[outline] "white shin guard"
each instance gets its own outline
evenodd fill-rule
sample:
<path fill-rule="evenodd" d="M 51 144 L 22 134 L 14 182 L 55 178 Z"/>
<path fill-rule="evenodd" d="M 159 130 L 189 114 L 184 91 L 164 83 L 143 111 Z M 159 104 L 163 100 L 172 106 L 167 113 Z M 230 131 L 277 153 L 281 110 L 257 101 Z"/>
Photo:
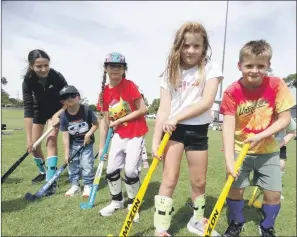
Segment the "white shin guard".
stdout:
<path fill-rule="evenodd" d="M 162 233 L 162 232 L 166 232 L 169 228 L 171 223 L 172 215 L 174 210 L 173 205 L 173 199 L 165 196 L 156 195 L 155 198 L 155 207 L 154 222 L 154 226 L 157 232 Z"/>
<path fill-rule="evenodd" d="M 194 207 L 193 205 L 194 213 L 194 219 L 197 221 L 203 218 L 204 217 L 205 205 L 205 194 L 198 196 L 194 201 Z"/>

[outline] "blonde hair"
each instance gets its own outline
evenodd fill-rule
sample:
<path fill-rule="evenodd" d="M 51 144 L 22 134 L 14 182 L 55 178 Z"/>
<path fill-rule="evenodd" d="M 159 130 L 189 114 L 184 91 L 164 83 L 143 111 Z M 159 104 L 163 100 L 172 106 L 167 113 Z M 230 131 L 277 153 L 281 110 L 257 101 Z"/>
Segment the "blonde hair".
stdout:
<path fill-rule="evenodd" d="M 270 61 L 272 57 L 272 49 L 269 43 L 268 43 L 264 40 L 259 40 L 255 41 L 250 41 L 244 45 L 240 51 L 239 56 L 239 61 L 242 62 L 244 58 L 245 57 L 252 56 L 261 57 L 265 57 Z"/>
<path fill-rule="evenodd" d="M 177 30 L 172 48 L 167 59 L 167 63 L 165 71 L 161 76 L 166 75 L 170 84 L 175 88 L 177 88 L 180 82 L 181 70 L 180 66 L 181 64 L 181 59 L 180 52 L 184 44 L 184 37 L 187 32 L 194 33 L 200 33 L 203 38 L 203 49 L 201 57 L 198 62 L 198 67 L 201 72 L 200 77 L 196 80 L 195 84 L 198 85 L 203 79 L 205 77 L 204 72 L 204 67 L 208 59 L 210 59 L 211 55 L 208 58 L 207 53 L 209 47 L 211 51 L 211 49 L 207 33 L 203 25 L 197 22 L 186 22 Z"/>

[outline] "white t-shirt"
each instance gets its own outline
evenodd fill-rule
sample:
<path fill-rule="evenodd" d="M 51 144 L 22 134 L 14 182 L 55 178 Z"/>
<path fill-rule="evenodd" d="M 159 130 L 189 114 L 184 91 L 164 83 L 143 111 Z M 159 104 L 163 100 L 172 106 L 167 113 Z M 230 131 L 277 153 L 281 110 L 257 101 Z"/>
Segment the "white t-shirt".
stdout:
<path fill-rule="evenodd" d="M 171 95 L 171 109 L 169 117 L 170 118 L 179 113 L 187 107 L 198 102 L 202 98 L 203 90 L 205 86 L 205 82 L 210 79 L 218 77 L 223 77 L 223 75 L 216 62 L 210 61 L 205 65 L 204 74 L 205 72 L 205 81 L 200 82 L 198 86 L 194 86 L 193 83 L 199 78 L 199 74 L 198 65 L 192 68 L 187 70 L 182 70 L 182 78 L 178 89 L 174 89 L 170 84 L 165 73 L 161 80 L 161 87 L 170 91 Z M 210 123 L 212 120 L 211 113 L 211 109 L 210 109 L 199 116 L 188 119 L 180 122 L 179 124 L 194 125 L 200 125 Z"/>

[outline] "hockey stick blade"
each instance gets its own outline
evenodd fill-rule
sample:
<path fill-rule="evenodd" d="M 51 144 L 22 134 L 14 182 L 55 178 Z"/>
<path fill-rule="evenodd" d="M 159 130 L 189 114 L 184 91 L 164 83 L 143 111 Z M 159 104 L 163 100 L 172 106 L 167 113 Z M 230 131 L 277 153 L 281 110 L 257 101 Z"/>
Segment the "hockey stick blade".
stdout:
<path fill-rule="evenodd" d="M 103 170 L 104 162 L 104 158 L 108 151 L 108 149 L 111 139 L 113 135 L 113 129 L 111 128 L 109 128 L 106 140 L 104 146 L 103 150 L 98 166 L 93 183 L 89 198 L 87 203 L 80 203 L 80 209 L 89 209 L 94 207 L 95 199 L 96 199 L 96 195 L 99 185 L 101 177 Z"/>

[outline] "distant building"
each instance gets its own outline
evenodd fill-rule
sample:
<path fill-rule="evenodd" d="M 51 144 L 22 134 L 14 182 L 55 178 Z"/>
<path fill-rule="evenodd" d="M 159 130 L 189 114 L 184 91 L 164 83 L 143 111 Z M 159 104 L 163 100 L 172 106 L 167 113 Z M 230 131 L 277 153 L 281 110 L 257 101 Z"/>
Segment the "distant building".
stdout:
<path fill-rule="evenodd" d="M 211 109 L 211 114 L 213 122 L 214 121 L 221 121 L 222 123 L 223 119 L 223 115 L 219 114 L 220 107 L 222 99 L 218 98 L 216 99 L 215 99 L 214 103 Z"/>

